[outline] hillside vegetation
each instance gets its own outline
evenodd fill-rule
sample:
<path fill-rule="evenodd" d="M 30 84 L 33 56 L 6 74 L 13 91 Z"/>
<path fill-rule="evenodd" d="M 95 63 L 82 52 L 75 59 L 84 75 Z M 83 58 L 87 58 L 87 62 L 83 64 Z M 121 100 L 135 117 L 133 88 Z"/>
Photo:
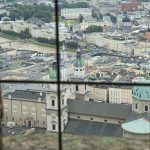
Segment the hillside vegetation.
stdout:
<path fill-rule="evenodd" d="M 63 149 L 66 150 L 149 150 L 150 145 L 149 141 L 145 141 L 132 139 L 121 139 L 102 137 L 80 136 L 77 136 L 69 135 L 65 134 L 64 136 L 63 134 Z M 47 134 L 45 135 L 37 135 L 23 136 L 19 136 L 4 138 L 3 140 L 4 150 L 20 150 L 21 147 L 21 150 L 58 150 L 58 138 L 57 134 Z"/>

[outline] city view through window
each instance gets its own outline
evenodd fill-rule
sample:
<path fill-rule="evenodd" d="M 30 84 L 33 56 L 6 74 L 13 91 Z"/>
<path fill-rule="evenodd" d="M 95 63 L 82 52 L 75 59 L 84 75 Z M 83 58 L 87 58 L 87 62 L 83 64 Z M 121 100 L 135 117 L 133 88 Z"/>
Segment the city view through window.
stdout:
<path fill-rule="evenodd" d="M 2 139 L 0 143 L 1 149 L 8 150 L 43 150 L 117 150 L 149 150 L 150 144 L 150 0 L 47 0 L 0 0 L 0 87 L 1 132 Z"/>

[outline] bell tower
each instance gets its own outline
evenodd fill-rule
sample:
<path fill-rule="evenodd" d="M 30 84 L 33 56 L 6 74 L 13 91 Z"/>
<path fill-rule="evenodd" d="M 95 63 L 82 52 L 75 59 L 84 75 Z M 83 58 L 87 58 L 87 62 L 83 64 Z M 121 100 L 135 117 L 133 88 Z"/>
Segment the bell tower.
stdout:
<path fill-rule="evenodd" d="M 73 64 L 73 77 L 69 79 L 72 81 L 82 82 L 87 80 L 87 76 L 88 76 L 86 69 L 85 61 L 81 54 L 81 50 L 78 46 L 77 53 L 77 54 Z M 72 87 L 75 94 L 75 99 L 80 100 L 88 101 L 89 99 L 89 97 L 88 86 L 83 84 L 75 84 L 77 85 L 73 85 L 73 87 Z"/>
<path fill-rule="evenodd" d="M 68 61 L 68 59 L 66 51 L 66 47 L 64 43 L 63 42 L 61 55 L 61 60 L 66 61 Z"/>
<path fill-rule="evenodd" d="M 51 84 L 50 86 L 50 90 L 46 92 L 46 105 L 47 123 L 47 131 L 58 132 L 59 132 L 58 111 L 58 97 L 57 84 Z M 63 132 L 68 122 L 68 114 L 67 101 L 69 93 L 69 88 L 66 86 L 61 85 L 60 90 L 61 90 L 60 95 L 61 113 L 61 132 Z M 52 68 L 50 69 L 49 76 L 50 81 L 57 81 L 57 63 L 55 60 L 52 64 Z"/>

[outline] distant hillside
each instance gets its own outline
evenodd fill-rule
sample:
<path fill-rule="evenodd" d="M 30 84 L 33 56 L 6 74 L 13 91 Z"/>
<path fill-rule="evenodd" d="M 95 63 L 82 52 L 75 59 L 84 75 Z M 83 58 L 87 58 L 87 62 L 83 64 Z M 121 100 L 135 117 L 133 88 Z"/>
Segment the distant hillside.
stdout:
<path fill-rule="evenodd" d="M 81 136 L 65 135 L 67 134 L 63 135 L 63 149 L 66 150 L 149 150 L 149 148 L 150 146 L 148 141 L 137 140 L 133 139 L 120 139 L 101 137 Z M 4 150 L 58 150 L 57 134 L 52 134 L 48 135 L 32 135 L 25 137 L 15 136 L 17 137 L 9 137 L 4 139 Z"/>

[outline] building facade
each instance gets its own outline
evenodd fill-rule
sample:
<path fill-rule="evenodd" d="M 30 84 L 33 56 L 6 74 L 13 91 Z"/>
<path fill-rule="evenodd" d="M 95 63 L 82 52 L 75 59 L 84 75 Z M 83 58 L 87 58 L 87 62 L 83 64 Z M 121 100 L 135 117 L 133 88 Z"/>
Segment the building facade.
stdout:
<path fill-rule="evenodd" d="M 69 8 L 71 9 L 67 8 L 63 8 L 62 10 L 61 8 L 61 16 L 65 18 L 66 19 L 78 19 L 79 17 L 79 15 L 81 15 L 85 17 L 90 17 L 92 14 L 92 10 L 88 8 Z"/>
<path fill-rule="evenodd" d="M 132 91 L 131 87 L 113 87 L 109 88 L 109 102 L 111 103 L 126 104 L 132 104 Z"/>

